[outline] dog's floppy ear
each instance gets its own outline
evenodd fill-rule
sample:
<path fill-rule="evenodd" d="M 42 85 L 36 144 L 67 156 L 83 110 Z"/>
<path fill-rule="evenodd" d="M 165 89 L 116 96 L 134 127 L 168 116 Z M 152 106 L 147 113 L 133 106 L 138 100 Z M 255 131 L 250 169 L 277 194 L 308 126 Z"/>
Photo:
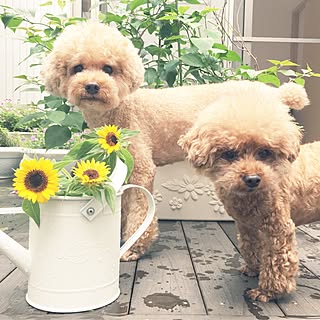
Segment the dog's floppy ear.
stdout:
<path fill-rule="evenodd" d="M 302 135 L 302 130 L 303 129 L 299 128 L 299 132 L 297 132 L 295 136 L 292 141 L 292 142 L 287 151 L 288 157 L 287 155 L 287 159 L 291 162 L 294 162 L 298 156 L 300 152 L 300 148 Z"/>
<path fill-rule="evenodd" d="M 199 128 L 193 127 L 184 135 L 180 137 L 178 141 L 178 145 L 182 148 L 187 155 L 187 160 L 189 160 L 195 168 L 203 169 L 211 167 L 213 165 L 215 148 L 213 146 L 211 138 L 210 140 L 210 135 L 208 131 L 206 132 L 203 128 Z"/>
<path fill-rule="evenodd" d="M 302 137 L 303 128 L 298 124 L 294 121 L 291 121 L 291 122 L 287 128 L 287 133 L 283 136 L 280 139 L 273 147 L 280 151 L 284 158 L 291 162 L 295 161 L 299 154 Z"/>
<path fill-rule="evenodd" d="M 300 150 L 300 146 L 296 146 L 298 147 L 294 150 L 292 150 L 292 151 L 288 156 L 288 161 L 292 163 L 293 162 L 295 161 L 299 154 Z"/>
<path fill-rule="evenodd" d="M 128 39 L 124 39 L 127 43 L 128 48 L 126 48 L 126 54 L 124 54 L 123 58 L 118 58 L 120 65 L 121 63 L 122 73 L 121 77 L 123 82 L 130 91 L 125 93 L 126 94 L 131 93 L 140 87 L 144 80 L 144 74 L 145 70 L 143 65 L 142 60 L 138 54 L 137 50 L 131 43 Z"/>
<path fill-rule="evenodd" d="M 280 94 L 280 98 L 282 103 L 286 104 L 289 108 L 297 110 L 303 109 L 305 106 L 309 105 L 310 102 L 307 95 L 305 88 L 300 85 L 296 84 L 297 83 L 289 82 L 291 83 L 286 83 L 279 87 Z"/>
<path fill-rule="evenodd" d="M 61 82 L 67 75 L 67 67 L 66 63 L 63 59 L 59 58 L 57 54 L 53 51 L 47 55 L 44 59 L 42 65 L 40 76 L 44 83 L 45 87 L 47 91 L 54 95 L 59 96 L 65 97 L 65 95 L 60 89 Z"/>

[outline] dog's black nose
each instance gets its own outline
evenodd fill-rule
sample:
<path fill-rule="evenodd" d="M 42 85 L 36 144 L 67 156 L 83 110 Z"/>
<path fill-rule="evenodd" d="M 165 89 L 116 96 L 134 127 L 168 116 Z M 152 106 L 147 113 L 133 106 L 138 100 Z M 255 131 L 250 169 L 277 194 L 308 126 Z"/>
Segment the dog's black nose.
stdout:
<path fill-rule="evenodd" d="M 242 177 L 243 181 L 245 182 L 248 187 L 253 188 L 257 187 L 259 184 L 261 180 L 261 177 L 257 175 L 246 175 Z"/>
<path fill-rule="evenodd" d="M 100 88 L 98 84 L 94 83 L 90 83 L 85 86 L 85 91 L 86 89 L 87 93 L 92 94 L 97 94 Z"/>

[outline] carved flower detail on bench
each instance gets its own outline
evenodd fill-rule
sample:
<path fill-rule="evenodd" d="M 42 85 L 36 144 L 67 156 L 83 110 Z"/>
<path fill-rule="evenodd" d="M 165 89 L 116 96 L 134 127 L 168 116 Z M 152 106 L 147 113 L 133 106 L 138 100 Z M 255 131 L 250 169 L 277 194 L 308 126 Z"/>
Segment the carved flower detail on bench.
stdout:
<path fill-rule="evenodd" d="M 226 213 L 222 203 L 221 202 L 217 196 L 214 189 L 213 185 L 206 185 L 204 189 L 204 190 L 210 198 L 210 202 L 209 200 L 208 204 L 213 207 L 213 210 L 215 213 L 224 214 Z"/>
<path fill-rule="evenodd" d="M 169 206 L 170 206 L 172 210 L 178 210 L 182 208 L 183 204 L 183 200 L 179 198 L 173 197 L 169 202 Z"/>
<path fill-rule="evenodd" d="M 157 190 L 154 190 L 153 197 L 156 203 L 157 204 L 161 202 L 162 202 L 163 198 L 162 194 L 158 191 L 160 190 L 155 189 Z"/>
<path fill-rule="evenodd" d="M 204 193 L 204 185 L 203 183 L 199 183 L 199 178 L 195 176 L 191 177 L 184 175 L 182 179 L 183 180 L 174 179 L 171 181 L 167 181 L 166 183 L 162 184 L 163 187 L 171 191 L 175 191 L 184 195 L 184 200 L 188 200 L 190 197 L 195 201 L 199 199 L 199 195 L 205 194 Z"/>

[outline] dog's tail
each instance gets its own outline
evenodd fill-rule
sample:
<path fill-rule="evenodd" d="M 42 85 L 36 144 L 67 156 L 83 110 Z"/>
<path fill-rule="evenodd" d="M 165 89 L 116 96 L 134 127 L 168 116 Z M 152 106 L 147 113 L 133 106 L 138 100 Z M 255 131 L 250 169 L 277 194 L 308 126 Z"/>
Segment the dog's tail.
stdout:
<path fill-rule="evenodd" d="M 289 82 L 291 83 L 286 83 L 280 86 L 279 90 L 280 92 L 280 98 L 283 103 L 289 106 L 289 108 L 297 110 L 301 110 L 302 109 L 310 103 L 305 88 L 300 85 L 296 84 L 297 83 Z"/>

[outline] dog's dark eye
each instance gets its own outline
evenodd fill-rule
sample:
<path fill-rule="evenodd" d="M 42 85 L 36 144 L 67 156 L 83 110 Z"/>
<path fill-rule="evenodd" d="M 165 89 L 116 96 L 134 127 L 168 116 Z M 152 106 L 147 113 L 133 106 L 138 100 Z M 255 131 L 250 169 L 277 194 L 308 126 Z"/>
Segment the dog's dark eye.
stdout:
<path fill-rule="evenodd" d="M 221 158 L 222 158 L 229 161 L 233 161 L 237 159 L 238 157 L 239 156 L 237 151 L 232 150 L 228 150 L 228 151 L 223 152 L 221 156 Z"/>
<path fill-rule="evenodd" d="M 84 68 L 83 65 L 79 64 L 80 65 L 75 65 L 77 66 L 73 67 L 73 73 L 77 73 L 82 72 Z"/>
<path fill-rule="evenodd" d="M 260 160 L 266 160 L 272 157 L 273 156 L 273 152 L 271 150 L 267 149 L 260 149 L 257 154 L 257 156 L 259 159 Z"/>
<path fill-rule="evenodd" d="M 108 65 L 104 65 L 102 69 L 104 72 L 110 75 L 112 74 L 113 70 L 113 68 L 112 67 Z"/>

